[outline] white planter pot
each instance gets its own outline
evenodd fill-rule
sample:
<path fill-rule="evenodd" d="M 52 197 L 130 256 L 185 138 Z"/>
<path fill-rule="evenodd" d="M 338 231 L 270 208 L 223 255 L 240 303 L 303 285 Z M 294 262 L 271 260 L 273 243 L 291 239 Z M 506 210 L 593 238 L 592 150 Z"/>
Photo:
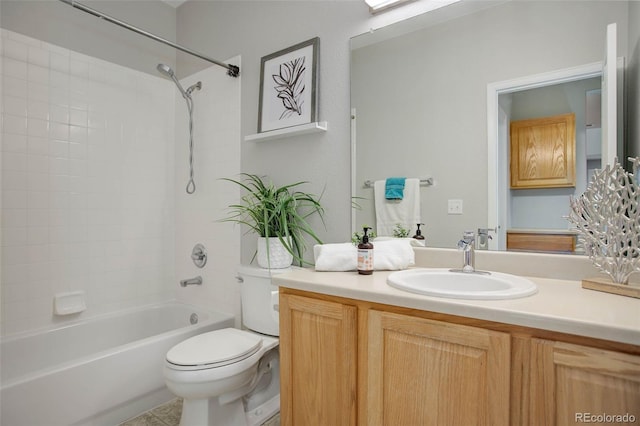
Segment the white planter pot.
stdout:
<path fill-rule="evenodd" d="M 267 238 L 259 236 L 257 244 L 257 261 L 259 266 L 263 268 L 278 269 L 286 268 L 292 265 L 293 261 L 293 257 L 285 248 L 277 237 L 270 237 L 268 251 L 267 250 Z"/>

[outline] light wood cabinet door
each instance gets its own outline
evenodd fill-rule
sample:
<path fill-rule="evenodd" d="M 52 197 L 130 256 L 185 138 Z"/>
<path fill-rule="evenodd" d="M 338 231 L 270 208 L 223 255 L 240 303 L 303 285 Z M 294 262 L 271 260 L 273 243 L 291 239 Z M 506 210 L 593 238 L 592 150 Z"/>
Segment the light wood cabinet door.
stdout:
<path fill-rule="evenodd" d="M 511 178 L 511 187 L 516 189 L 525 188 L 542 188 L 575 187 L 575 115 L 571 113 L 549 117 L 511 122 L 510 129 L 511 164 L 510 168 Z"/>
<path fill-rule="evenodd" d="M 280 350 L 281 372 L 281 420 L 283 425 L 294 426 L 326 426 L 356 425 L 357 307 L 328 301 L 280 293 Z"/>
<path fill-rule="evenodd" d="M 437 426 L 442 425 L 485 425 L 496 426 L 509 424 L 510 358 L 510 335 L 505 333 L 381 311 L 370 310 L 368 314 L 368 337 L 367 424 L 371 426 L 384 425 L 392 426 L 403 425 Z"/>
<path fill-rule="evenodd" d="M 530 384 L 531 398 L 529 419 L 531 424 L 559 425 L 557 426 L 588 423 L 605 424 L 625 424 L 630 422 L 614 418 L 598 420 L 597 416 L 634 416 L 636 420 L 630 423 L 640 422 L 640 356 L 637 356 L 571 344 L 540 339 L 532 339 L 531 348 L 531 370 Z"/>

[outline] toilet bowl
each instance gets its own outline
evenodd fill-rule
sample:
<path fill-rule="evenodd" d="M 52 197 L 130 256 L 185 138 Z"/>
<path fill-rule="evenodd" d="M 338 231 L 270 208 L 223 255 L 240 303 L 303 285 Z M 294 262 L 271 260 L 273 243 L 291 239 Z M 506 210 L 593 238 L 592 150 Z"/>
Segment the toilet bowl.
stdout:
<path fill-rule="evenodd" d="M 226 328 L 194 336 L 176 345 L 167 352 L 164 370 L 165 383 L 171 392 L 184 399 L 180 426 L 256 426 L 261 424 L 279 411 L 279 366 L 278 337 L 279 333 L 277 308 L 278 302 L 278 289 L 271 284 L 271 276 L 291 269 L 270 270 L 243 265 L 238 271 L 241 288 L 242 322 L 245 329 Z"/>

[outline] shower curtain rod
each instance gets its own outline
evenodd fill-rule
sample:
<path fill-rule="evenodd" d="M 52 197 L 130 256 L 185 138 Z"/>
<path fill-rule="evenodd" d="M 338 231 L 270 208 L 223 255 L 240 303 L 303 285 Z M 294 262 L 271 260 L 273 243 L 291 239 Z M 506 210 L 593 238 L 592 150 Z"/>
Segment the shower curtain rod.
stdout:
<path fill-rule="evenodd" d="M 238 66 L 224 63 L 216 60 L 160 37 L 122 21 L 105 14 L 80 3 L 74 0 L 58 0 L 80 10 L 129 30 L 170 46 L 176 49 L 227 69 L 227 75 L 234 77 L 238 77 L 240 70 Z"/>

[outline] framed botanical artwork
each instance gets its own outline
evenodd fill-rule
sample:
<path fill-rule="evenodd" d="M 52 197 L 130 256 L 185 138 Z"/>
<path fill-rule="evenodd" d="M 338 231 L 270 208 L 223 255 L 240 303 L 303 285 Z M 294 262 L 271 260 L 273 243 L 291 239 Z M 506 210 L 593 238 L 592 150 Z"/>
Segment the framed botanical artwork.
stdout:
<path fill-rule="evenodd" d="M 319 52 L 319 38 L 317 37 L 263 57 L 261 61 L 261 72 L 258 123 L 258 133 L 260 133 L 305 124 L 317 121 L 318 85 L 317 75 Z"/>

